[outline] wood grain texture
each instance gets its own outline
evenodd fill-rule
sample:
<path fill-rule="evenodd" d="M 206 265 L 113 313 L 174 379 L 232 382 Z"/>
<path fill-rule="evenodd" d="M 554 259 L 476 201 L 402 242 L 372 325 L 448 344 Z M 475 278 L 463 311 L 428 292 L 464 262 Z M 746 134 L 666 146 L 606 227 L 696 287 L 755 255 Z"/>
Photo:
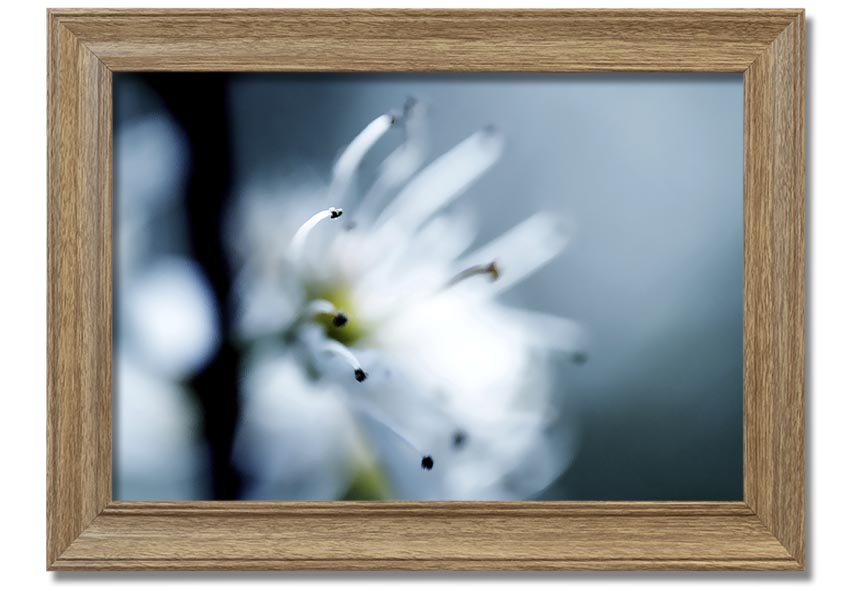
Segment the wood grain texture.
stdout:
<path fill-rule="evenodd" d="M 512 10 L 363 10 L 219 11 L 187 10 L 57 12 L 67 27 L 112 70 L 289 71 L 742 71 L 787 25 L 794 11 L 724 11 Z"/>
<path fill-rule="evenodd" d="M 708 569 L 798 570 L 804 568 L 804 156 L 804 16 L 802 11 L 345 11 L 51 10 L 48 19 L 48 428 L 47 567 L 65 570 L 126 569 Z M 112 70 L 355 71 L 734 71 L 745 72 L 745 487 L 743 503 L 663 503 L 568 502 L 522 503 L 130 503 L 111 500 L 111 76 Z"/>
<path fill-rule="evenodd" d="M 72 569 L 101 560 L 116 568 L 137 568 L 139 564 L 169 566 L 172 559 L 179 556 L 181 568 L 266 568 L 308 563 L 312 567 L 377 565 L 388 560 L 395 568 L 430 569 L 455 569 L 459 564 L 502 569 L 535 568 L 540 561 L 563 569 L 597 562 L 606 566 L 626 564 L 669 569 L 687 562 L 690 568 L 735 568 L 743 565 L 772 569 L 792 562 L 780 544 L 745 504 L 741 503 L 257 503 L 120 503 L 111 504 L 64 553 L 57 566 Z M 611 538 L 616 525 L 616 544 Z"/>
<path fill-rule="evenodd" d="M 111 114 L 111 72 L 66 29 L 51 18 L 48 102 L 48 299 L 48 481 L 48 528 L 47 559 L 50 564 L 89 525 L 111 499 Z"/>
<path fill-rule="evenodd" d="M 745 73 L 745 252 L 744 273 L 745 379 L 745 500 L 796 559 L 804 562 L 805 467 L 804 446 L 805 289 L 804 260 L 805 229 L 804 216 L 804 19 L 801 13 L 756 60 Z"/>

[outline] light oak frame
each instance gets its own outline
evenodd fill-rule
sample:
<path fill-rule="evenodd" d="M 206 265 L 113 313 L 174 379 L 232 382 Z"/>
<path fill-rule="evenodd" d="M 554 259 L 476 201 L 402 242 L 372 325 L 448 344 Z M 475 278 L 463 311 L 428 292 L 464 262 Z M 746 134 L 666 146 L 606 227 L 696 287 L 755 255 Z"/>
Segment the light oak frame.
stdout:
<path fill-rule="evenodd" d="M 646 569 L 799 570 L 804 568 L 804 18 L 803 10 L 613 11 L 189 10 L 61 10 L 48 11 L 48 425 L 47 568 L 53 570 L 133 569 Z M 356 503 L 114 502 L 111 497 L 112 71 L 743 71 L 745 92 L 744 289 L 744 500 L 740 502 L 680 502 Z"/>

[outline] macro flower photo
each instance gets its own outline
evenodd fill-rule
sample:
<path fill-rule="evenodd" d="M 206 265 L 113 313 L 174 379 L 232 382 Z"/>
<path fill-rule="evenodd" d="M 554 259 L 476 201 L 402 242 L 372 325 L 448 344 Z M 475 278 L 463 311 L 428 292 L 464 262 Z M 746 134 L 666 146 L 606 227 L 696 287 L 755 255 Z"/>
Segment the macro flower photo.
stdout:
<path fill-rule="evenodd" d="M 115 75 L 114 290 L 114 497 L 129 500 L 721 500 L 741 498 L 742 228 L 732 216 L 742 211 L 742 78 L 723 74 L 648 76 L 638 86 L 626 76 L 239 74 L 127 74 Z"/>

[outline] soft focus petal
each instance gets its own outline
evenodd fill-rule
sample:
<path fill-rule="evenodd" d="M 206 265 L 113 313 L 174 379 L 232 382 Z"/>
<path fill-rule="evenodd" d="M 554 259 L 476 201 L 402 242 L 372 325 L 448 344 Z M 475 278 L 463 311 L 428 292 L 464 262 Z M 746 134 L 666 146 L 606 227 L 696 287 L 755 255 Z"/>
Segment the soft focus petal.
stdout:
<path fill-rule="evenodd" d="M 357 169 L 368 151 L 388 132 L 395 120 L 391 115 L 387 114 L 378 117 L 369 123 L 352 141 L 343 151 L 333 167 L 333 177 L 330 187 L 328 199 L 328 204 L 346 205 L 347 193 Z"/>
<path fill-rule="evenodd" d="M 501 136 L 497 133 L 488 129 L 474 134 L 435 160 L 411 180 L 379 218 L 382 227 L 395 231 L 399 235 L 406 235 L 421 225 L 427 219 L 446 206 L 464 191 L 495 163 L 501 153 L 503 144 Z"/>
<path fill-rule="evenodd" d="M 197 371 L 208 361 L 220 341 L 216 323 L 215 302 L 205 278 L 194 262 L 174 257 L 159 260 L 136 278 L 125 292 L 126 297 L 122 299 L 131 347 L 156 371 L 173 378 L 186 377 Z"/>
<path fill-rule="evenodd" d="M 126 353 L 120 352 L 114 370 L 114 427 L 113 438 L 114 482 L 113 497 L 122 500 L 196 500 L 208 498 L 208 482 L 205 475 L 209 473 L 200 436 L 201 420 L 193 401 L 181 387 L 134 362 Z"/>
<path fill-rule="evenodd" d="M 524 338 L 528 346 L 563 352 L 572 352 L 585 351 L 587 344 L 587 335 L 585 331 L 576 321 L 540 312 L 508 307 L 499 307 L 503 320 L 512 324 Z"/>
<path fill-rule="evenodd" d="M 381 381 L 382 385 L 370 392 L 372 399 L 386 413 L 392 415 L 394 425 L 413 439 L 423 452 L 433 457 L 436 465 L 429 472 L 419 468 L 420 456 L 381 423 L 367 422 L 368 439 L 382 466 L 386 469 L 396 497 L 404 499 L 506 500 L 534 497 L 551 483 L 571 461 L 574 451 L 569 438 L 547 432 L 553 416 L 548 385 L 550 379 L 542 364 L 531 368 L 528 381 L 518 388 L 504 390 L 503 398 L 474 399 L 467 396 L 460 396 L 411 399 L 406 391 L 411 389 L 400 370 Z M 404 397 L 404 407 L 397 406 L 399 397 Z M 494 401 L 489 408 L 486 400 Z"/>
<path fill-rule="evenodd" d="M 176 203 L 181 199 L 174 192 L 180 185 L 184 172 L 187 153 L 185 142 L 179 129 L 170 119 L 164 116 L 154 116 L 138 120 L 122 127 L 116 132 L 115 141 L 116 171 L 115 180 L 116 186 L 115 197 L 118 201 L 115 215 L 120 219 L 130 218 L 139 214 L 150 215 L 153 209 Z"/>
<path fill-rule="evenodd" d="M 120 289 L 135 275 L 135 270 L 152 254 L 157 244 L 167 244 L 173 233 L 160 230 L 155 238 L 151 235 L 157 219 L 165 210 L 174 210 L 181 200 L 181 189 L 186 170 L 186 144 L 178 127 L 165 115 L 139 119 L 116 129 L 114 145 L 115 170 L 114 179 L 115 259 L 117 263 L 115 272 Z"/>
<path fill-rule="evenodd" d="M 545 213 L 537 213 L 461 260 L 459 264 L 461 268 L 494 261 L 498 264 L 500 273 L 498 280 L 487 286 L 488 293 L 496 294 L 507 290 L 535 272 L 562 252 L 568 243 L 568 237 L 563 224 L 555 216 Z"/>
<path fill-rule="evenodd" d="M 246 499 L 330 500 L 338 498 L 346 489 L 353 475 L 358 456 L 356 428 L 345 404 L 344 393 L 337 388 L 308 380 L 299 362 L 281 347 L 269 346 L 258 350 L 249 360 L 242 385 L 243 409 L 236 435 L 234 459 L 247 478 Z"/>
<path fill-rule="evenodd" d="M 375 181 L 365 194 L 363 199 L 354 212 L 354 222 L 372 223 L 379 208 L 386 199 L 387 195 L 408 180 L 418 170 L 425 160 L 428 146 L 424 104 L 411 99 L 406 106 L 403 118 L 405 134 L 405 141 L 386 158 L 379 168 Z"/>

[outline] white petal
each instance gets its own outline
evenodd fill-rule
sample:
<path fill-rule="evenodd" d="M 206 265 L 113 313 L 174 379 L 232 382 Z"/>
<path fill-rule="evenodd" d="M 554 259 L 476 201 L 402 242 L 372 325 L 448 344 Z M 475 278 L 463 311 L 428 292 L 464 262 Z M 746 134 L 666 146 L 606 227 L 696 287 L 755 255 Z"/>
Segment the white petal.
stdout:
<path fill-rule="evenodd" d="M 344 399 L 344 392 L 337 388 L 308 380 L 300 364 L 281 347 L 263 347 L 249 358 L 241 388 L 243 407 L 234 442 L 234 461 L 242 471 L 249 475 L 246 499 L 269 500 L 336 500 L 345 492 L 356 463 L 359 459 L 356 432 Z"/>
<path fill-rule="evenodd" d="M 499 237 L 474 252 L 460 261 L 458 271 L 477 265 L 496 261 L 500 274 L 496 282 L 487 282 L 487 289 L 494 294 L 505 291 L 533 273 L 558 255 L 567 245 L 568 237 L 561 222 L 555 216 L 544 213 L 539 213 L 532 216 Z"/>
<path fill-rule="evenodd" d="M 375 217 L 378 209 L 388 194 L 409 179 L 421 166 L 425 160 L 427 149 L 427 133 L 424 121 L 425 114 L 424 106 L 419 102 L 414 102 L 410 107 L 405 109 L 404 124 L 406 137 L 405 142 L 390 154 L 379 167 L 379 174 L 376 180 L 364 196 L 362 203 L 358 206 L 354 215 L 354 221 L 358 223 L 370 223 Z"/>
<path fill-rule="evenodd" d="M 140 352 L 146 362 L 160 373 L 176 378 L 191 375 L 205 364 L 219 343 L 219 333 L 217 329 L 216 304 L 206 279 L 195 263 L 176 257 L 158 261 L 134 281 L 119 296 L 123 301 L 122 309 L 127 312 L 120 318 L 126 318 L 129 340 L 133 349 Z"/>
<path fill-rule="evenodd" d="M 404 445 L 408 450 L 412 451 L 415 459 L 411 464 L 415 467 L 420 459 L 431 453 L 424 449 L 418 442 L 387 414 L 379 409 L 377 405 L 367 400 L 357 400 L 351 397 L 349 405 L 363 418 L 369 419 L 389 433 Z"/>
<path fill-rule="evenodd" d="M 574 352 L 583 348 L 586 344 L 586 334 L 583 327 L 573 320 L 535 311 L 501 306 L 499 310 L 506 322 L 519 329 L 529 345 L 564 352 Z"/>
<path fill-rule="evenodd" d="M 382 314 L 386 306 L 400 302 L 407 302 L 429 296 L 441 288 L 452 275 L 452 262 L 471 245 L 475 238 L 474 222 L 470 217 L 463 215 L 441 215 L 433 219 L 408 239 L 408 243 L 398 245 L 372 257 L 371 267 L 355 281 L 353 293 L 358 299 L 358 305 L 369 305 L 373 314 Z"/>
<path fill-rule="evenodd" d="M 306 241 L 309 235 L 318 224 L 327 219 L 333 219 L 342 214 L 342 211 L 334 207 L 330 207 L 316 213 L 300 226 L 293 237 L 289 249 L 290 257 L 296 265 L 300 263 Z"/>
<path fill-rule="evenodd" d="M 337 309 L 334 304 L 327 300 L 323 299 L 317 299 L 310 302 L 307 307 L 307 313 L 311 315 L 324 315 L 336 313 Z"/>
<path fill-rule="evenodd" d="M 122 220 L 135 217 L 149 218 L 153 211 L 178 202 L 180 196 L 176 191 L 183 175 L 188 154 L 185 141 L 177 125 L 170 119 L 164 116 L 156 116 L 130 122 L 117 130 L 115 136 L 116 175 L 115 180 L 116 217 Z"/>
<path fill-rule="evenodd" d="M 446 206 L 465 190 L 496 162 L 500 155 L 503 145 L 501 136 L 489 129 L 474 134 L 435 160 L 408 183 L 392 203 L 378 219 L 381 226 L 388 226 L 403 234 L 415 229 L 431 216 Z"/>
<path fill-rule="evenodd" d="M 476 231 L 476 222 L 469 214 L 451 214 L 437 217 L 428 222 L 410 241 L 411 248 L 409 252 L 421 260 L 426 259 L 444 263 L 448 266 L 463 253 L 469 249 L 475 239 Z"/>
<path fill-rule="evenodd" d="M 346 346 L 335 340 L 328 339 L 321 345 L 320 350 L 321 352 L 333 354 L 342 358 L 350 365 L 353 370 L 362 370 L 362 367 L 359 361 L 356 357 Z"/>
<path fill-rule="evenodd" d="M 333 177 L 329 193 L 329 198 L 331 202 L 343 203 L 350 183 L 365 155 L 392 126 L 394 119 L 391 115 L 385 114 L 378 117 L 368 124 L 352 141 L 341 154 L 333 168 Z"/>
<path fill-rule="evenodd" d="M 114 370 L 114 436 L 115 500 L 199 500 L 208 497 L 208 483 L 204 475 L 209 472 L 204 459 L 204 447 L 197 435 L 201 426 L 201 419 L 192 400 L 183 388 L 147 369 L 133 359 L 122 349 L 117 353 Z"/>
<path fill-rule="evenodd" d="M 152 243 L 157 234 L 150 222 L 162 211 L 175 210 L 181 199 L 180 185 L 184 176 L 188 153 L 182 133 L 172 120 L 164 116 L 155 116 L 132 121 L 117 128 L 114 143 L 115 147 L 114 210 L 116 232 L 114 236 L 117 277 L 124 277 L 131 271 L 145 264 L 150 258 Z"/>

